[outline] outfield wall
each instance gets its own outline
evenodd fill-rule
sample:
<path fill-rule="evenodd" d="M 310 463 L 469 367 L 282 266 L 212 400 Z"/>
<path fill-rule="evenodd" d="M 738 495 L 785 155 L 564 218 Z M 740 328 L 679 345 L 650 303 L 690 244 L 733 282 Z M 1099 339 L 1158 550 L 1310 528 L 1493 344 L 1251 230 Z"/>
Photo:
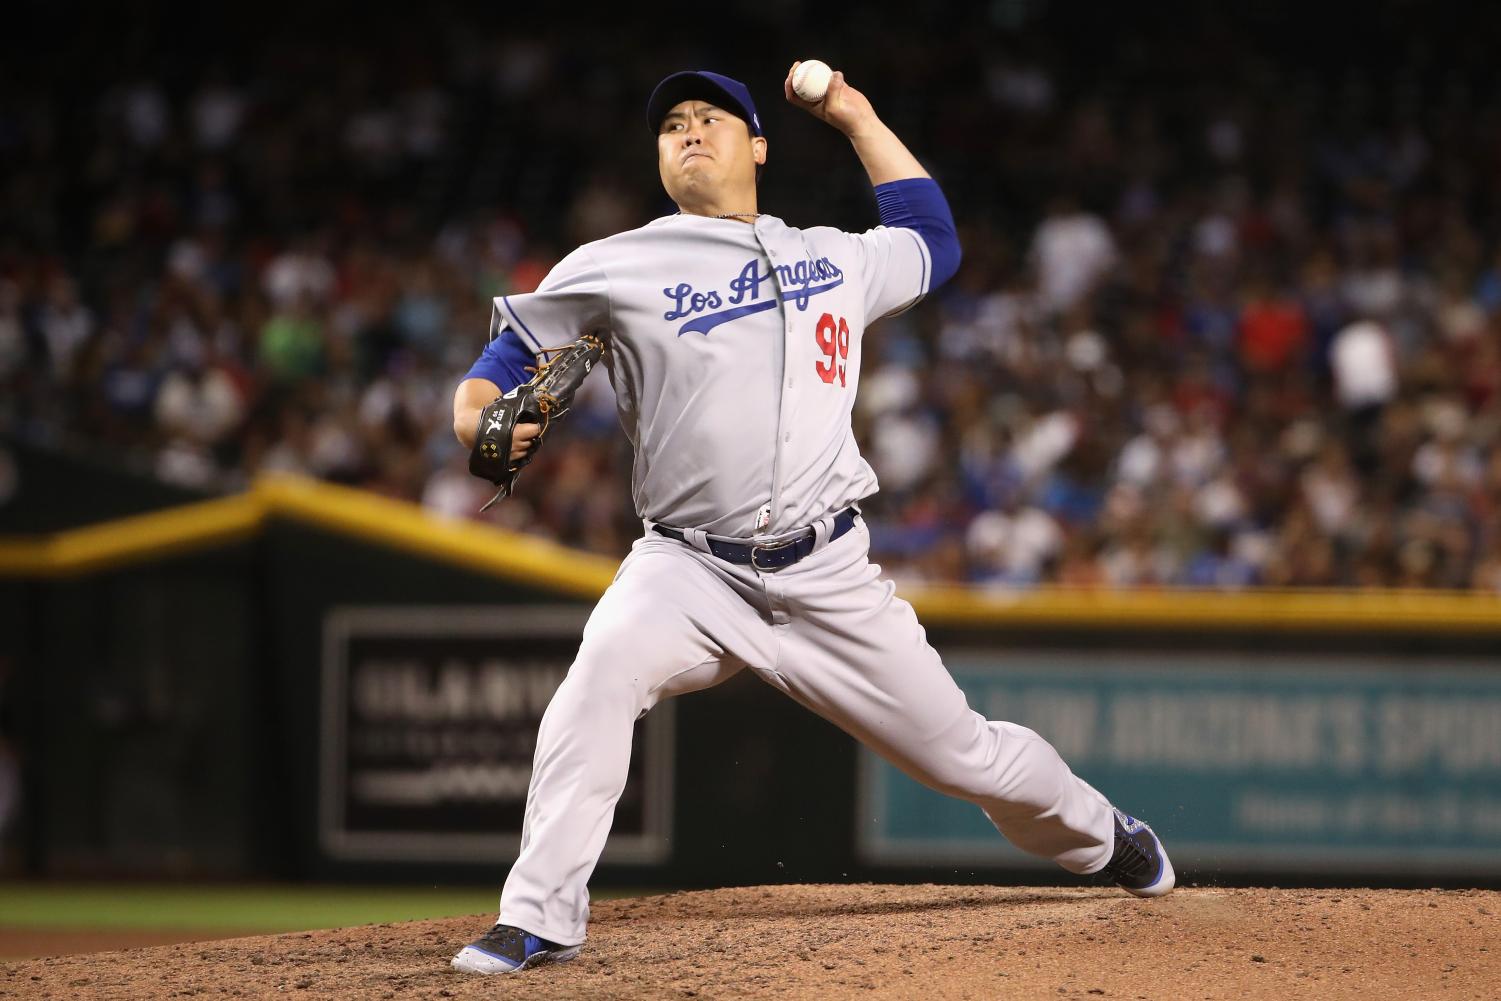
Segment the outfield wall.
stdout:
<path fill-rule="evenodd" d="M 28 802 L 19 846 L 27 868 L 39 874 L 189 873 L 334 879 L 493 879 L 514 856 L 537 719 L 567 665 L 590 604 L 609 582 L 615 563 L 472 523 L 437 520 L 408 505 L 325 484 L 276 477 L 247 492 L 44 535 L 0 537 L 1 655 L 12 663 Z M 1080 774 L 1157 825 L 1184 869 L 1211 880 L 1498 880 L 1501 868 L 1501 599 L 1473 595 L 1420 593 L 983 592 L 953 588 L 907 593 L 976 709 L 1034 727 L 1055 742 Z M 630 780 L 600 880 L 633 883 L 763 882 L 784 879 L 1051 879 L 991 834 L 976 810 L 921 789 L 746 673 L 718 689 L 664 705 L 640 722 Z"/>

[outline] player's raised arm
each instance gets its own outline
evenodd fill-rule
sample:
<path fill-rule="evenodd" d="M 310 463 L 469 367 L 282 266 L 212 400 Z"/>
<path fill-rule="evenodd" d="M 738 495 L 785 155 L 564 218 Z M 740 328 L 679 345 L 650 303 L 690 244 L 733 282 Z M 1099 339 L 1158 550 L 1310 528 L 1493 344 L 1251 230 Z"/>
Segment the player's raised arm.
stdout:
<path fill-rule="evenodd" d="M 880 120 L 867 97 L 847 82 L 840 70 L 828 74 L 826 87 L 821 87 L 827 68 L 820 63 L 811 63 L 801 74 L 802 62 L 794 63 L 783 82 L 786 100 L 833 126 L 849 138 L 874 187 L 882 224 L 914 230 L 922 237 L 931 259 L 932 275 L 926 291 L 936 288 L 956 273 L 962 256 L 953 217 L 943 192 L 896 134 Z"/>
<path fill-rule="evenodd" d="M 895 133 L 880 120 L 866 96 L 847 82 L 841 71 L 833 71 L 827 79 L 826 89 L 818 97 L 822 63 L 810 62 L 809 79 L 797 81 L 803 94 L 816 99 L 809 100 L 794 89 L 794 78 L 803 64 L 795 61 L 784 82 L 784 92 L 788 101 L 833 126 L 849 138 L 873 185 L 877 186 L 895 181 L 930 176 Z"/>

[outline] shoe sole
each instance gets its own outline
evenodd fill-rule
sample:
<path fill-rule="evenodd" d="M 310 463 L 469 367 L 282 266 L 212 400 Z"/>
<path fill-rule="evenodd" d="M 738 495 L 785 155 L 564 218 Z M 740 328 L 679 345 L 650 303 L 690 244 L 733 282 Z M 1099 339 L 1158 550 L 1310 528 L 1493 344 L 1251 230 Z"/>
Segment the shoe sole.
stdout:
<path fill-rule="evenodd" d="M 497 957 L 467 945 L 452 958 L 450 966 L 460 972 L 481 975 L 500 975 L 516 973 L 552 962 L 566 962 L 579 956 L 581 946 L 555 950 L 545 950 L 534 954 L 518 965 L 514 966 Z"/>

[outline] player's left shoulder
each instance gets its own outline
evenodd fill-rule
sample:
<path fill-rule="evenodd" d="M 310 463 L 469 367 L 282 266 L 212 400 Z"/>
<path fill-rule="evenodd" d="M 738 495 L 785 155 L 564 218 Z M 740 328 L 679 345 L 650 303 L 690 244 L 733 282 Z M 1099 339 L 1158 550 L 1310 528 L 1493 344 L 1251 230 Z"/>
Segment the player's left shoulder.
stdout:
<path fill-rule="evenodd" d="M 762 241 L 769 239 L 802 246 L 811 257 L 842 256 L 847 249 L 850 235 L 834 227 L 820 226 L 801 228 L 788 225 L 780 219 L 773 219 L 770 224 L 762 228 Z"/>
<path fill-rule="evenodd" d="M 820 248 L 822 253 L 842 253 L 851 249 L 865 249 L 882 246 L 893 240 L 918 238 L 916 231 L 878 225 L 862 232 L 850 232 L 831 226 L 811 227 L 798 231 L 809 248 Z"/>
<path fill-rule="evenodd" d="M 801 227 L 792 226 L 779 217 L 764 215 L 758 220 L 758 228 L 764 236 L 771 235 L 783 235 L 804 239 L 823 239 L 836 238 L 841 232 L 836 228 L 827 226 Z"/>

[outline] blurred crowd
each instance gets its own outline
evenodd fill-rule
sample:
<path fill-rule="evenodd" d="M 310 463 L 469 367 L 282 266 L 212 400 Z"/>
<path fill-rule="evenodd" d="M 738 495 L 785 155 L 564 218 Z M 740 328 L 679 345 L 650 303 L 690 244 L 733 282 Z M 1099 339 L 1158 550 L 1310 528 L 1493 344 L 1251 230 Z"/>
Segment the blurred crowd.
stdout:
<path fill-rule="evenodd" d="M 1374 5 L 1371 50 L 1333 67 L 1317 45 L 1273 44 L 1278 25 L 1193 19 L 1081 39 L 1042 4 L 938 5 L 899 47 L 853 26 L 826 50 L 945 185 L 967 255 L 959 276 L 917 309 L 872 328 L 864 344 L 856 430 L 883 488 L 866 506 L 877 559 L 897 578 L 996 585 L 1501 588 L 1501 102 L 1483 35 L 1412 36 L 1391 19 L 1405 4 Z M 786 24 L 771 21 L 757 50 L 652 51 L 603 28 L 564 36 L 465 21 L 450 13 L 414 35 L 398 24 L 336 43 L 263 27 L 225 58 L 158 53 L 148 36 L 125 36 L 122 60 L 67 82 L 45 79 L 40 56 L 25 60 L 0 106 L 0 431 L 145 467 L 164 480 L 213 491 L 238 489 L 264 470 L 291 470 L 415 500 L 450 517 L 473 517 L 490 490 L 469 475 L 451 429 L 451 391 L 483 345 L 493 295 L 531 289 L 568 248 L 671 211 L 658 188 L 641 106 L 653 80 L 687 61 L 742 75 L 762 102 L 772 149 L 760 206 L 796 225 L 870 226 L 875 210 L 856 160 L 824 126 L 774 105 L 784 63 L 802 50 Z M 552 444 L 487 520 L 618 555 L 640 531 L 627 492 L 629 457 L 605 379 L 596 377 Z"/>

